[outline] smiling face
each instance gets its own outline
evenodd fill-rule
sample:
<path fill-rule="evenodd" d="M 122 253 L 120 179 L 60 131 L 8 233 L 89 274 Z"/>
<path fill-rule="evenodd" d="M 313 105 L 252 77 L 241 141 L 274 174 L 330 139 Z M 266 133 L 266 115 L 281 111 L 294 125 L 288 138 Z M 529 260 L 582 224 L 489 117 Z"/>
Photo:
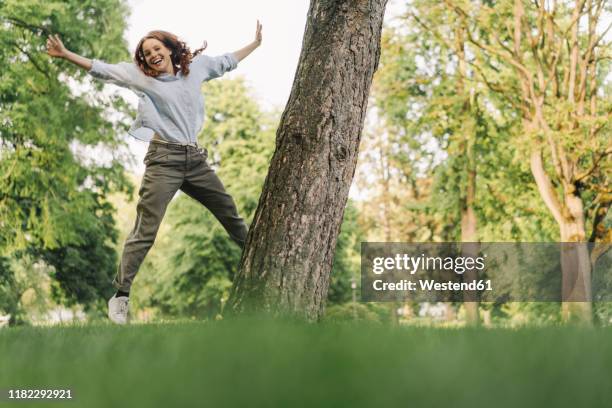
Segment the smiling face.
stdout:
<path fill-rule="evenodd" d="M 174 74 L 174 70 L 171 59 L 171 51 L 160 41 L 154 38 L 147 38 L 142 44 L 142 48 L 145 60 L 148 66 L 155 71 L 161 73 L 165 72 L 170 74 Z"/>

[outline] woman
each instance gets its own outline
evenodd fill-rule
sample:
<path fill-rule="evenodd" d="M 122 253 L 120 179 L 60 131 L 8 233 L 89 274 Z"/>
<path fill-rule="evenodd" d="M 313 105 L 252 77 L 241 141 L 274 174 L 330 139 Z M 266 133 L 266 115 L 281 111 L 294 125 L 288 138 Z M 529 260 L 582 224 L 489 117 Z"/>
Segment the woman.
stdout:
<path fill-rule="evenodd" d="M 207 151 L 198 147 L 196 138 L 203 124 L 204 112 L 204 101 L 200 88 L 202 82 L 222 76 L 226 72 L 236 68 L 237 64 L 262 43 L 262 25 L 257 21 L 255 40 L 240 50 L 215 57 L 200 54 L 206 46 L 193 52 L 173 34 L 163 31 L 152 31 L 142 38 L 136 48 L 133 62 L 110 64 L 95 59 L 91 60 L 67 50 L 57 35 L 49 36 L 47 43 L 47 52 L 51 57 L 63 58 L 86 70 L 95 78 L 133 90 L 139 97 L 138 115 L 130 130 L 131 135 L 141 140 L 150 142 L 144 161 L 146 167 L 140 189 L 135 226 L 127 237 L 118 269 L 113 282 L 118 291 L 108 302 L 108 315 L 111 321 L 125 325 L 128 321 L 129 292 L 135 276 L 143 260 L 153 243 L 168 204 L 179 188 L 208 208 L 222 224 L 231 238 L 240 246 L 244 247 L 247 231 L 245 223 L 239 216 L 234 202 L 215 173 L 206 163 Z"/>

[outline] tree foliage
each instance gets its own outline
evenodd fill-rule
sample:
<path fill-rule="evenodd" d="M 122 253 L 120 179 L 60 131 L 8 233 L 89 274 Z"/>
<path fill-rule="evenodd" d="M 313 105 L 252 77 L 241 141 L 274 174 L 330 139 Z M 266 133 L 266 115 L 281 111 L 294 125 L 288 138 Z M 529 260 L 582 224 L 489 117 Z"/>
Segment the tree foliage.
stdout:
<path fill-rule="evenodd" d="M 123 143 L 129 110 L 119 97 L 103 93 L 101 84 L 91 84 L 85 72 L 62 60 L 52 60 L 45 52 L 44 45 L 48 34 L 60 34 L 68 48 L 80 54 L 113 62 L 129 58 L 123 36 L 127 6 L 120 0 L 72 1 L 7 0 L 0 2 L 0 63 L 3 67 L 0 74 L 0 253 L 12 257 L 27 253 L 46 261 L 54 266 L 61 291 L 70 299 L 87 303 L 102 293 L 114 270 L 114 252 L 107 242 L 115 239 L 112 209 L 107 202 L 107 194 L 117 190 L 130 192 L 131 186 L 123 176 L 124 158 L 115 151 Z M 94 148 L 104 160 L 98 161 L 86 158 L 81 151 Z M 110 112 L 118 113 L 118 119 L 110 120 Z"/>

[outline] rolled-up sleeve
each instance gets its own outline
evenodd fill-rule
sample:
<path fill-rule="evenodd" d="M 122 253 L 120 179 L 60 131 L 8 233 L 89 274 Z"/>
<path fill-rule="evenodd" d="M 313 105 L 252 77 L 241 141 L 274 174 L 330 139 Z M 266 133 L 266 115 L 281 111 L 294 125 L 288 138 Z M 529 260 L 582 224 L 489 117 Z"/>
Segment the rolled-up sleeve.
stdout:
<path fill-rule="evenodd" d="M 195 71 L 202 79 L 204 81 L 220 77 L 224 74 L 236 68 L 238 64 L 238 60 L 233 53 L 227 53 L 213 57 L 205 55 L 198 55 L 193 61 L 190 67 L 190 69 Z"/>
<path fill-rule="evenodd" d="M 133 62 L 122 62 L 115 64 L 110 64 L 93 58 L 92 62 L 92 66 L 88 73 L 95 78 L 105 82 L 112 83 L 119 86 L 131 88 L 139 88 L 144 75 Z"/>

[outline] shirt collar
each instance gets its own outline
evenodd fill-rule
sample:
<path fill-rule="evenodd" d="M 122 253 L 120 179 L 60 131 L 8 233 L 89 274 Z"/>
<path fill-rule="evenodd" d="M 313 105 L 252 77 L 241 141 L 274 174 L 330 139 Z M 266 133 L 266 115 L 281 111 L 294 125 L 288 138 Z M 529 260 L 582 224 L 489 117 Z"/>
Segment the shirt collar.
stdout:
<path fill-rule="evenodd" d="M 182 75 L 182 72 L 180 71 L 175 75 L 173 75 L 165 72 L 160 74 L 156 77 L 158 80 L 166 82 L 179 80 Z"/>

